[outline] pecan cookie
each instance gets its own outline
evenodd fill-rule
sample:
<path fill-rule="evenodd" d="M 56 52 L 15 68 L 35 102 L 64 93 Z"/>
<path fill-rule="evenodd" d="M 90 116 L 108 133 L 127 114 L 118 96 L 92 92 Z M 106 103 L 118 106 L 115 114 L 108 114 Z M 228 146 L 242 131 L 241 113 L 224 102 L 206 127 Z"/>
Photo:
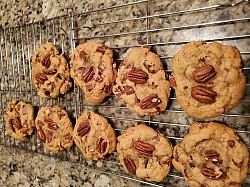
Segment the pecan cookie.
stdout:
<path fill-rule="evenodd" d="M 39 48 L 32 56 L 31 60 L 32 68 L 32 79 L 33 85 L 37 90 L 39 95 L 44 98 L 55 98 L 59 96 L 59 94 L 64 94 L 71 88 L 72 84 L 70 80 L 70 75 L 68 65 L 66 60 L 62 54 L 59 55 L 59 52 L 51 42 L 49 42 Z"/>
<path fill-rule="evenodd" d="M 134 48 L 120 65 L 118 71 L 118 75 L 116 80 L 116 84 L 113 88 L 113 91 L 116 96 L 126 103 L 127 107 L 131 110 L 135 112 L 140 116 L 147 115 L 155 115 L 162 111 L 166 108 L 169 99 L 170 93 L 170 85 L 166 78 L 165 72 L 161 61 L 159 56 L 150 51 L 150 47 L 141 47 L 137 48 Z"/>
<path fill-rule="evenodd" d="M 246 79 L 242 71 L 242 66 L 240 54 L 236 47 L 223 45 L 216 42 L 207 44 L 201 41 L 197 41 L 186 44 L 177 54 L 175 54 L 172 60 L 172 76 L 170 79 L 171 84 L 175 90 L 176 96 L 179 103 L 186 113 L 190 116 L 200 118 L 216 117 L 234 107 L 243 97 L 245 93 Z"/>
<path fill-rule="evenodd" d="M 29 104 L 17 100 L 13 100 L 12 102 L 8 104 L 6 110 L 5 114 L 6 128 L 7 133 L 14 138 L 22 141 L 26 140 L 28 136 L 32 134 L 34 129 L 34 111 L 33 107 Z"/>
<path fill-rule="evenodd" d="M 71 69 L 70 70 L 70 75 L 74 80 L 76 85 L 77 85 L 83 90 L 85 97 L 86 101 L 93 104 L 98 104 L 102 102 L 106 97 L 112 93 L 112 88 L 117 75 L 116 65 L 113 61 L 113 52 L 104 45 L 99 43 L 93 42 L 85 42 L 87 43 L 80 44 L 70 56 L 71 59 L 70 64 Z"/>
<path fill-rule="evenodd" d="M 172 162 L 174 166 L 177 170 L 181 171 L 187 183 L 194 187 L 198 187 L 202 186 L 211 187 L 218 186 L 222 187 L 237 186 L 239 187 L 246 176 L 248 171 L 248 164 L 249 154 L 246 146 L 241 142 L 233 129 L 219 123 L 214 122 L 204 123 L 195 122 L 190 126 L 189 133 L 184 138 L 182 142 L 174 147 L 174 158 Z"/>
<path fill-rule="evenodd" d="M 47 106 L 43 106 L 39 111 L 35 121 L 36 128 L 37 130 L 37 138 L 43 143 L 44 147 L 50 151 L 54 152 L 56 153 L 64 150 L 65 149 L 69 149 L 73 144 L 73 140 L 72 136 L 73 130 L 72 124 L 66 111 L 61 109 L 59 106 L 52 106 L 54 107 Z"/>
<path fill-rule="evenodd" d="M 173 149 L 172 145 L 169 140 L 159 133 L 144 124 L 136 125 L 134 127 L 130 127 L 126 129 L 125 133 L 124 133 L 118 137 L 117 150 L 119 157 L 121 163 L 125 170 L 132 175 L 136 175 L 137 177 L 142 178 L 148 181 L 153 181 L 160 182 L 166 177 L 170 170 L 171 164 L 171 158 Z"/>
<path fill-rule="evenodd" d="M 78 118 L 75 126 L 74 129 L 73 135 L 74 141 L 85 157 L 86 159 L 90 160 L 94 160 L 103 159 L 106 154 L 110 154 L 111 153 L 115 150 L 116 144 L 116 137 L 114 129 L 112 127 L 105 118 L 100 115 L 93 112 L 94 111 L 88 110 L 90 111 L 85 112 Z"/>

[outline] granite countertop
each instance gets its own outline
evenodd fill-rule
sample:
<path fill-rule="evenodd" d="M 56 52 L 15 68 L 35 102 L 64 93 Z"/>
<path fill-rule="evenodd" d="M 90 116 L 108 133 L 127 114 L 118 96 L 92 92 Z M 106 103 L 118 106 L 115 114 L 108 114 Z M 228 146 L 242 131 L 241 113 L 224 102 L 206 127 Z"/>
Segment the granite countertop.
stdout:
<path fill-rule="evenodd" d="M 231 7 L 225 7 L 219 10 L 201 11 L 194 14 L 174 14 L 169 17 L 165 15 L 150 18 L 148 22 L 144 19 L 140 19 L 133 21 L 108 24 L 103 25 L 99 23 L 142 17 L 147 14 L 151 15 L 222 4 L 220 0 L 198 1 L 192 1 L 187 0 L 177 1 L 150 0 L 149 6 L 144 2 L 125 7 L 79 15 L 75 17 L 75 26 L 80 28 L 77 33 L 76 45 L 82 40 L 94 39 L 104 43 L 108 46 L 112 46 L 118 63 L 129 51 L 127 46 L 135 46 L 150 43 L 168 43 L 168 45 L 157 45 L 153 47 L 154 51 L 161 56 L 164 64 L 167 68 L 171 70 L 171 56 L 181 47 L 182 43 L 176 45 L 174 41 L 185 41 L 207 39 L 248 34 L 249 27 L 244 21 L 226 25 L 216 25 L 212 27 L 206 27 L 174 30 L 168 28 L 179 26 L 247 17 L 250 7 L 240 4 L 237 8 Z M 74 147 L 69 153 L 73 155 L 71 163 L 61 155 L 57 156 L 38 148 L 34 147 L 35 138 L 33 136 L 28 143 L 24 145 L 10 138 L 6 134 L 0 133 L 0 186 L 68 186 L 123 187 L 136 187 L 151 186 L 146 184 L 102 172 L 93 168 L 107 169 L 117 175 L 121 174 L 121 168 L 117 164 L 117 152 L 108 157 L 109 162 L 90 162 L 79 160 L 73 156 L 79 151 Z M 136 0 L 101 0 L 95 1 L 69 0 L 45 0 L 31 1 L 13 0 L 11 1 L 5 0 L 0 2 L 0 29 L 20 24 L 35 22 L 74 12 L 79 13 L 101 8 L 136 2 Z M 43 104 L 58 104 L 66 109 L 70 116 L 74 119 L 84 110 L 91 109 L 107 117 L 113 126 L 122 131 L 133 123 L 123 118 L 140 119 L 133 113 L 123 107 L 124 105 L 111 97 L 99 106 L 89 106 L 85 101 L 80 99 L 82 96 L 80 92 L 74 95 L 72 91 L 66 96 L 56 100 L 43 100 L 36 95 L 32 96 L 24 90 L 24 93 L 17 93 L 16 97 L 23 98 L 38 109 Z M 142 118 L 141 120 L 166 122 L 165 124 L 155 123 L 150 125 L 160 129 L 167 137 L 177 137 L 173 142 L 178 142 L 178 137 L 184 136 L 188 129 L 188 125 L 197 119 L 190 118 L 183 112 L 176 113 L 167 111 L 160 115 Z M 212 119 L 223 122 L 239 130 L 249 130 L 250 118 L 236 118 L 223 116 Z M 39 22 L 48 26 L 47 32 L 41 31 L 44 38 L 40 38 L 40 42 L 53 41 L 56 45 L 61 47 L 62 41 L 61 35 L 62 31 L 60 27 L 54 27 L 60 34 L 52 36 L 52 21 L 46 22 Z M 242 51 L 249 51 L 249 41 L 243 38 L 238 40 L 222 40 L 222 43 L 236 46 Z M 249 115 L 249 102 L 242 102 L 229 113 Z M 1 80 L 1 89 L 7 84 L 16 89 L 25 84 L 28 90 L 32 89 L 28 79 L 28 86 L 24 80 L 18 85 L 13 84 L 13 80 L 7 83 L 2 80 L 9 80 L 9 75 L 0 75 L 6 77 Z M 168 177 L 167 181 L 178 186 L 186 186 L 182 179 Z M 165 27 L 165 31 L 135 34 L 125 34 L 129 32 L 142 31 L 146 29 L 156 30 Z M 167 110 L 181 110 L 176 100 L 172 100 Z M 62 26 L 69 39 L 69 18 L 61 19 L 66 22 Z M 3 107 L 13 97 L 10 92 L 6 92 L 6 98 L 2 99 Z M 242 133 L 238 135 L 250 147 L 249 135 Z M 246 67 L 250 67 L 249 55 L 241 55 Z M 66 40 L 64 44 L 65 56 L 70 52 L 70 43 Z M 109 34 L 126 33 L 123 35 L 109 38 Z M 245 182 L 245 186 L 250 184 L 249 177 Z M 38 48 L 41 43 L 38 42 L 33 45 Z M 183 124 L 183 126 L 171 126 L 171 124 Z M 107 109 L 105 105 L 117 107 Z M 248 89 L 246 98 L 250 98 Z M 75 111 L 75 102 L 79 102 Z M 231 0 L 227 0 L 223 3 L 232 2 Z M 30 54 L 34 51 L 31 47 Z M 39 28 L 35 23 L 35 29 Z M 239 0 L 232 1 L 239 2 Z"/>

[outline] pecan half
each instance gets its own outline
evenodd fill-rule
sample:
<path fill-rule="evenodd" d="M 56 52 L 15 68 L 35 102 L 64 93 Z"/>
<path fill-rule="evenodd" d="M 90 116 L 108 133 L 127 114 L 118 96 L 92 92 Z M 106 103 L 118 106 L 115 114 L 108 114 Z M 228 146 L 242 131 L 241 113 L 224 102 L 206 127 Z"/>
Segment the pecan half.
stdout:
<path fill-rule="evenodd" d="M 173 87 L 177 85 L 175 79 L 173 75 L 170 75 L 169 78 L 170 86 Z"/>
<path fill-rule="evenodd" d="M 220 158 L 220 154 L 213 150 L 209 150 L 204 153 L 206 161 L 207 160 L 211 160 L 213 163 L 218 164 L 222 163 L 222 159 Z"/>
<path fill-rule="evenodd" d="M 135 92 L 133 88 L 131 86 L 125 85 L 124 88 L 126 94 L 129 95 L 136 93 Z"/>
<path fill-rule="evenodd" d="M 83 50 L 79 52 L 79 55 L 80 59 L 86 61 L 88 59 L 89 55 Z"/>
<path fill-rule="evenodd" d="M 37 131 L 37 137 L 40 141 L 44 142 L 42 141 L 45 141 L 46 137 L 44 132 L 42 128 L 39 128 Z"/>
<path fill-rule="evenodd" d="M 56 130 L 58 128 L 57 123 L 52 120 L 52 119 L 45 117 L 44 120 L 44 122 L 48 124 L 48 128 L 54 130 Z"/>
<path fill-rule="evenodd" d="M 153 152 L 155 149 L 155 147 L 154 146 L 147 143 L 145 143 L 141 141 L 137 141 L 133 143 L 134 148 L 142 154 L 146 156 L 152 157 L 153 156 Z"/>
<path fill-rule="evenodd" d="M 208 64 L 207 65 L 197 68 L 193 73 L 193 79 L 197 82 L 202 83 L 206 82 L 210 80 L 214 77 L 216 76 L 216 71 L 215 71 L 213 66 Z"/>
<path fill-rule="evenodd" d="M 141 109 L 149 109 L 155 107 L 161 103 L 161 101 L 157 96 L 156 94 L 152 94 L 146 97 L 141 101 L 139 105 Z"/>
<path fill-rule="evenodd" d="M 86 120 L 81 123 L 80 124 L 77 130 L 78 135 L 82 137 L 87 134 L 90 130 L 90 125 L 88 120 Z"/>
<path fill-rule="evenodd" d="M 22 126 L 21 121 L 19 117 L 15 117 L 12 121 L 13 126 L 17 129 L 18 129 L 18 130 L 22 128 Z"/>
<path fill-rule="evenodd" d="M 98 138 L 96 141 L 96 150 L 100 153 L 104 153 L 106 150 L 107 146 L 107 142 L 103 140 L 105 139 L 102 138 Z"/>
<path fill-rule="evenodd" d="M 129 80 L 138 84 L 142 84 L 146 83 L 148 78 L 148 74 L 145 72 L 139 69 L 134 69 L 132 70 L 127 73 L 127 77 Z"/>
<path fill-rule="evenodd" d="M 53 137 L 52 133 L 48 131 L 47 133 L 46 131 L 46 138 L 48 143 L 50 143 L 52 141 Z"/>
<path fill-rule="evenodd" d="M 106 52 L 104 51 L 108 48 L 105 46 L 99 46 L 96 48 L 96 52 L 99 52 L 103 54 Z"/>
<path fill-rule="evenodd" d="M 229 140 L 228 142 L 228 146 L 232 148 L 235 146 L 235 141 L 233 140 Z"/>
<path fill-rule="evenodd" d="M 211 104 L 215 102 L 215 98 L 217 95 L 218 94 L 214 91 L 204 86 L 196 86 L 192 88 L 191 92 L 191 96 L 198 101 L 202 103 Z"/>
<path fill-rule="evenodd" d="M 46 75 L 43 73 L 38 73 L 35 75 L 35 79 L 39 84 L 43 84 L 47 79 Z"/>
<path fill-rule="evenodd" d="M 104 92 L 108 94 L 109 93 L 111 89 L 111 85 L 105 85 L 103 89 Z"/>
<path fill-rule="evenodd" d="M 47 54 L 43 59 L 41 62 L 41 64 L 47 68 L 49 68 L 51 63 L 50 58 L 51 54 Z"/>
<path fill-rule="evenodd" d="M 219 174 L 216 174 L 214 169 L 205 167 L 202 167 L 201 169 L 201 173 L 206 177 L 210 179 L 216 179 L 218 175 Z"/>
<path fill-rule="evenodd" d="M 11 119 L 9 119 L 9 125 L 12 131 L 15 132 L 15 129 L 13 125 L 13 120 Z"/>
<path fill-rule="evenodd" d="M 87 66 L 82 72 L 82 79 L 85 83 L 90 81 L 93 77 L 94 73 L 94 68 L 91 66 Z"/>
<path fill-rule="evenodd" d="M 127 155 L 124 159 L 124 163 L 126 167 L 130 174 L 135 175 L 136 173 L 136 166 L 133 160 L 128 156 Z"/>
<path fill-rule="evenodd" d="M 44 69 L 43 72 L 45 75 L 53 75 L 57 73 L 57 69 L 53 68 L 54 69 Z"/>

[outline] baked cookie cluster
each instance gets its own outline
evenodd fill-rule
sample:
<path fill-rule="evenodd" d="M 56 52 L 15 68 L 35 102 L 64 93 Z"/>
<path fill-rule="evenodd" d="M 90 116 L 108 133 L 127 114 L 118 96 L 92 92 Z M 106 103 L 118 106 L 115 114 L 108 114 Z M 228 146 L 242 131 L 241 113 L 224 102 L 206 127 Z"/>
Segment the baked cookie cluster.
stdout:
<path fill-rule="evenodd" d="M 191 42 L 183 46 L 180 51 L 175 54 L 172 60 L 172 74 L 168 80 L 161 61 L 158 55 L 150 51 L 150 47 L 140 47 L 132 49 L 128 55 L 119 66 L 117 71 L 115 62 L 113 60 L 113 52 L 103 44 L 91 41 L 80 44 L 70 56 L 70 70 L 66 60 L 50 42 L 40 47 L 31 58 L 32 70 L 32 81 L 40 96 L 46 98 L 55 98 L 67 92 L 72 85 L 70 78 L 82 89 L 86 101 L 93 104 L 99 104 L 113 92 L 115 96 L 126 104 L 129 109 L 140 116 L 149 115 L 156 115 L 165 110 L 168 104 L 171 88 L 174 88 L 177 100 L 183 109 L 189 116 L 199 118 L 208 118 L 215 117 L 233 108 L 245 95 L 246 79 L 242 71 L 242 66 L 240 54 L 236 47 L 227 46 L 214 42 L 207 44 L 201 41 Z M 247 174 L 248 170 L 249 153 L 245 144 L 241 142 L 234 129 L 220 123 L 212 122 L 201 123 L 197 122 L 191 124 L 188 132 L 182 141 L 173 147 L 169 139 L 159 132 L 144 124 L 134 124 L 117 137 L 112 125 L 102 116 L 90 110 L 83 112 L 73 125 L 66 111 L 57 106 L 44 106 L 40 108 L 34 123 L 34 110 L 32 106 L 21 101 L 15 100 L 7 105 L 5 114 L 6 128 L 7 133 L 14 138 L 24 141 L 32 134 L 35 128 L 38 140 L 50 151 L 56 153 L 71 148 L 74 142 L 87 160 L 99 160 L 112 153 L 116 150 L 121 164 L 126 172 L 148 181 L 161 182 L 169 173 L 172 165 L 182 173 L 186 182 L 193 187 L 217 187 L 240 186 Z"/>

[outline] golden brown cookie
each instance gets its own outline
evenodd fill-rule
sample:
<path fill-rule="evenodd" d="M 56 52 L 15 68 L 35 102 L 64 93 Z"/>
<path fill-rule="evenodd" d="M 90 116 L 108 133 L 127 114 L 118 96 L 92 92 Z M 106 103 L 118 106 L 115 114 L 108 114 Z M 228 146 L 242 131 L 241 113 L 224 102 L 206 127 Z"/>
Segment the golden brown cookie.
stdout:
<path fill-rule="evenodd" d="M 85 157 L 86 159 L 90 160 L 94 160 L 103 159 L 106 154 L 110 154 L 111 153 L 115 150 L 116 144 L 116 137 L 114 129 L 112 127 L 105 118 L 100 115 L 93 112 L 94 111 L 88 110 L 90 111 L 85 112 L 78 118 L 75 126 L 74 129 L 73 135 L 74 141 Z"/>
<path fill-rule="evenodd" d="M 148 181 L 153 181 L 160 182 L 166 177 L 170 170 L 171 164 L 171 159 L 173 148 L 171 142 L 161 134 L 157 132 L 153 129 L 149 127 L 144 124 L 137 125 L 127 128 L 125 132 L 116 139 L 118 139 L 117 148 L 117 153 L 118 151 L 120 161 L 125 170 L 132 175 L 136 175 L 137 177 L 142 178 Z"/>
<path fill-rule="evenodd" d="M 59 52 L 51 42 L 48 42 L 42 46 L 33 54 L 31 59 L 32 69 L 32 78 L 33 86 L 37 89 L 38 93 L 41 97 L 48 98 L 55 98 L 59 96 L 59 94 L 64 94 L 71 88 L 72 84 L 70 80 L 70 75 L 68 66 L 67 62 L 65 58 L 61 53 L 59 56 Z"/>
<path fill-rule="evenodd" d="M 131 110 L 135 112 L 140 116 L 149 115 L 155 115 L 165 110 L 169 99 L 170 93 L 170 85 L 166 78 L 165 72 L 161 61 L 158 55 L 150 51 L 150 47 L 140 47 L 138 48 L 134 48 L 120 65 L 118 69 L 118 75 L 116 80 L 116 84 L 113 88 L 113 91 L 116 96 L 126 103 L 127 107 Z"/>
<path fill-rule="evenodd" d="M 23 141 L 27 139 L 27 136 L 31 135 L 34 129 L 34 111 L 33 107 L 29 104 L 14 99 L 11 103 L 8 104 L 6 110 L 5 114 L 6 128 L 7 133 L 14 138 Z"/>
<path fill-rule="evenodd" d="M 74 80 L 76 85 L 77 85 L 83 90 L 85 97 L 86 101 L 93 104 L 98 104 L 102 102 L 106 97 L 112 93 L 112 89 L 114 82 L 116 78 L 117 71 L 115 62 L 113 60 L 113 52 L 104 45 L 100 43 L 90 41 L 79 45 L 70 56 L 71 59 L 70 64 L 71 69 L 70 70 L 70 75 Z"/>
<path fill-rule="evenodd" d="M 73 144 L 73 140 L 72 136 L 73 130 L 72 124 L 66 111 L 61 109 L 59 106 L 43 106 L 39 111 L 36 118 L 35 123 L 37 131 L 37 137 L 43 144 L 45 148 L 51 151 L 56 153 L 64 150 L 65 149 L 69 149 Z"/>
<path fill-rule="evenodd" d="M 248 171 L 248 166 L 249 154 L 246 146 L 241 142 L 234 129 L 228 127 L 222 124 L 214 122 L 203 123 L 195 122 L 190 126 L 189 133 L 184 138 L 182 142 L 174 147 L 174 158 L 172 163 L 177 170 L 181 171 L 187 183 L 193 187 L 202 187 L 200 186 L 213 187 L 217 186 L 224 187 L 236 186 L 239 187 L 246 176 Z"/>
<path fill-rule="evenodd" d="M 190 116 L 200 118 L 206 118 L 215 117 L 227 111 L 228 111 L 241 101 L 245 94 L 246 83 L 246 79 L 242 71 L 242 66 L 240 53 L 236 47 L 223 45 L 219 43 L 215 42 L 207 44 L 202 41 L 197 41 L 186 44 L 179 52 L 175 54 L 172 60 L 172 76 L 170 79 L 171 84 L 175 90 L 176 96 L 179 103 L 186 113 Z"/>

